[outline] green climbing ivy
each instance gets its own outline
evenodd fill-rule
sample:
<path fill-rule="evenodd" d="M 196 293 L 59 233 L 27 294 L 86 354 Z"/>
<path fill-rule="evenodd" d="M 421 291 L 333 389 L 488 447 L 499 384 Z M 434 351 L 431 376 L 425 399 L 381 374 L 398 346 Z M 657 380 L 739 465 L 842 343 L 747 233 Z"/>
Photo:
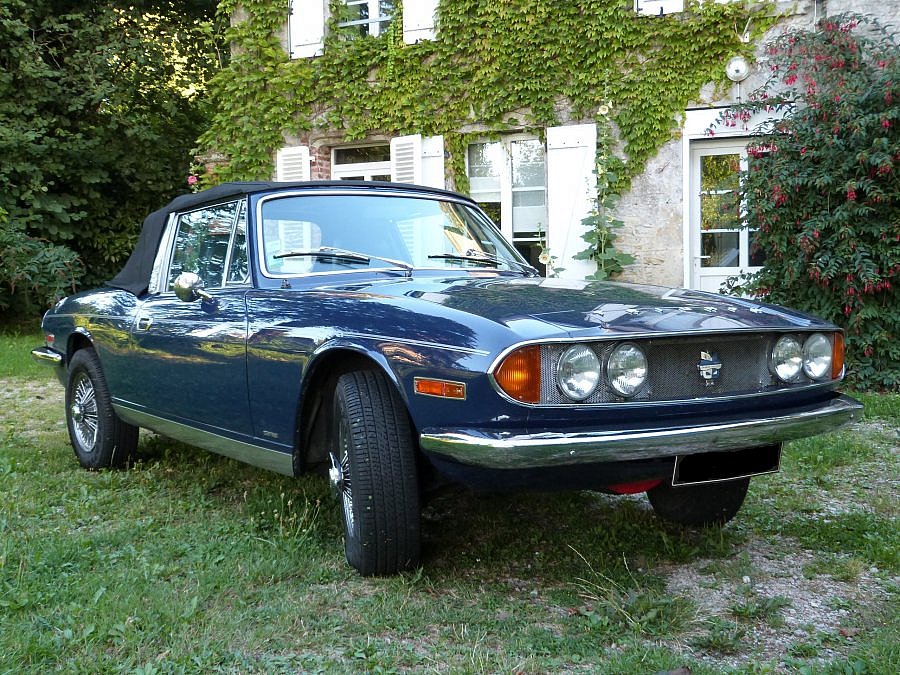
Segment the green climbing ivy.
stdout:
<path fill-rule="evenodd" d="M 746 26 L 755 38 L 776 22 L 770 5 L 687 1 L 684 13 L 659 17 L 637 16 L 630 1 L 616 0 L 441 0 L 436 39 L 404 45 L 400 19 L 378 37 L 359 36 L 337 26 L 344 3 L 334 0 L 322 57 L 290 61 L 279 40 L 286 21 L 285 3 L 268 0 L 222 0 L 218 11 L 238 18 L 226 36 L 234 47 L 233 57 L 209 87 L 216 111 L 212 125 L 201 139 L 201 148 L 222 153 L 228 158 L 214 179 L 262 179 L 271 176 L 273 152 L 283 144 L 283 135 L 322 129 L 348 142 L 374 135 L 443 134 L 450 154 L 447 173 L 459 191 L 467 188 L 464 168 L 465 134 L 529 130 L 536 132 L 565 121 L 593 120 L 600 105 L 607 104 L 622 162 L 617 188 L 626 186 L 678 128 L 678 113 L 698 98 L 702 85 L 723 79 L 726 58 L 739 52 L 752 57 L 752 44 L 739 40 Z M 395 1 L 395 16 L 400 17 L 402 4 Z"/>

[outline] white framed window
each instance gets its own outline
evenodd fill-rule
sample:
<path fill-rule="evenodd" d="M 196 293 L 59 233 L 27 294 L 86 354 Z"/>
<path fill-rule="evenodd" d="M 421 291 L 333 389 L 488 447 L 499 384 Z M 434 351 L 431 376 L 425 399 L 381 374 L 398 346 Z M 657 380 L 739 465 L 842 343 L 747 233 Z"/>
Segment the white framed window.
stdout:
<path fill-rule="evenodd" d="M 692 254 L 691 287 L 717 292 L 728 277 L 759 270 L 765 259 L 765 252 L 755 244 L 757 229 L 746 227 L 740 199 L 740 173 L 747 169 L 748 156 L 746 150 L 748 138 L 732 138 L 718 141 L 695 141 L 691 143 L 690 164 L 690 183 L 692 187 L 688 204 L 691 226 L 690 249 Z"/>
<path fill-rule="evenodd" d="M 401 19 L 397 14 L 396 3 L 392 0 L 343 0 L 342 14 L 338 19 L 338 25 L 354 34 L 376 36 L 384 32 L 393 19 L 402 20 L 404 43 L 409 44 L 435 38 L 435 16 L 438 6 L 438 0 L 408 0 Z M 329 16 L 329 0 L 289 0 L 287 29 L 288 39 L 288 50 L 292 59 L 314 57 L 323 54 L 326 26 Z"/>
<path fill-rule="evenodd" d="M 346 7 L 345 11 L 338 24 L 341 28 L 350 28 L 361 36 L 371 35 L 376 36 L 384 32 L 387 28 L 394 13 L 394 2 L 390 0 L 343 0 Z"/>
<path fill-rule="evenodd" d="M 467 149 L 467 170 L 470 186 L 470 194 L 501 228 L 503 233 L 532 265 L 543 271 L 545 267 L 539 263 L 540 241 L 546 239 L 548 230 L 546 152 L 543 142 L 536 138 L 522 135 L 514 135 L 499 140 L 471 143 Z"/>
<path fill-rule="evenodd" d="M 384 144 L 359 146 L 336 148 L 332 151 L 332 159 L 331 178 L 337 180 L 364 180 L 391 181 L 390 145 Z"/>

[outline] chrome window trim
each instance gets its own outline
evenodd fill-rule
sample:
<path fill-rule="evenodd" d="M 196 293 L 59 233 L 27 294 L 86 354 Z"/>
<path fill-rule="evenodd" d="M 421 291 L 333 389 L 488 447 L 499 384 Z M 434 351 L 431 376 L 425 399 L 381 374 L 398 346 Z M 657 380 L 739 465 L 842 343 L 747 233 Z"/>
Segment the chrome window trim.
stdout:
<path fill-rule="evenodd" d="M 168 272 L 171 263 L 172 249 L 174 241 L 174 236 L 178 214 L 174 212 L 169 214 L 157 251 L 148 288 L 149 294 L 158 294 L 166 292 L 168 289 L 164 287 L 164 283 L 163 279 L 167 279 L 168 275 L 162 272 Z"/>
<path fill-rule="evenodd" d="M 232 281 L 228 281 L 233 254 L 237 224 L 240 222 L 241 214 L 244 213 L 245 229 L 244 235 L 246 244 L 247 232 L 247 215 L 248 206 L 246 197 L 240 200 L 233 219 L 226 252 L 226 257 L 224 262 L 222 282 L 220 287 L 226 287 L 232 285 L 238 285 L 246 283 L 249 277 L 249 250 L 248 253 L 248 267 L 247 274 L 243 279 Z"/>
<path fill-rule="evenodd" d="M 843 379 L 846 369 L 836 378 L 799 385 L 783 383 L 781 387 L 763 392 L 755 392 L 722 396 L 681 399 L 669 399 L 658 401 L 623 401 L 608 403 L 584 403 L 576 401 L 561 404 L 524 402 L 512 397 L 503 390 L 497 382 L 494 374 L 507 355 L 522 347 L 556 344 L 586 344 L 628 342 L 638 340 L 689 337 L 696 338 L 722 336 L 739 336 L 743 334 L 787 334 L 804 335 L 818 332 L 828 335 L 836 334 L 840 329 L 798 329 L 794 327 L 725 329 L 699 333 L 695 331 L 684 331 L 661 333 L 638 333 L 577 339 L 567 337 L 525 340 L 514 344 L 501 351 L 494 359 L 487 370 L 488 381 L 497 394 L 508 402 L 527 408 L 546 409 L 586 410 L 653 407 L 682 404 L 724 402 L 771 396 L 787 392 L 810 391 L 832 387 Z"/>

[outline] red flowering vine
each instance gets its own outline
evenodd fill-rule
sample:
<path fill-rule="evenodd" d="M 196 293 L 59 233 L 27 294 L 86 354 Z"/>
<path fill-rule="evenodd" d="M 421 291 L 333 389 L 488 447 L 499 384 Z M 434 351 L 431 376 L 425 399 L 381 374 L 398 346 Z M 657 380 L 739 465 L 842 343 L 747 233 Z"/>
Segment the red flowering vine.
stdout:
<path fill-rule="evenodd" d="M 845 328 L 848 369 L 858 385 L 900 389 L 900 223 L 900 170 L 900 107 L 894 104 L 900 92 L 900 52 L 895 38 L 870 17 L 847 15 L 823 20 L 815 31 L 796 31 L 780 36 L 767 46 L 771 75 L 768 83 L 745 102 L 728 110 L 708 133 L 714 135 L 718 127 L 744 128 L 768 109 L 777 113 L 769 124 L 748 131 L 756 136 L 747 148 L 748 166 L 741 179 L 744 210 L 753 226 L 756 250 L 768 253 L 762 271 L 730 281 L 733 290 L 822 315 Z"/>

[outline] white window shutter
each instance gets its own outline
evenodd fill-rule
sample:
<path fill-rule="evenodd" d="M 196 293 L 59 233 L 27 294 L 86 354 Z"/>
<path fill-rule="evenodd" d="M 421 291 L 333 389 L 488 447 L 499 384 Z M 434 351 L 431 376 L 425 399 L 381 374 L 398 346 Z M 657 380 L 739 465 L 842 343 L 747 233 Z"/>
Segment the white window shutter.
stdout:
<path fill-rule="evenodd" d="M 417 134 L 392 138 L 390 144 L 391 177 L 394 182 L 420 184 L 422 180 L 422 135 Z"/>
<path fill-rule="evenodd" d="M 393 182 L 410 183 L 430 187 L 445 188 L 444 157 L 444 149 L 443 136 L 422 137 L 418 134 L 392 138 L 390 144 L 391 166 L 391 174 Z"/>
<path fill-rule="evenodd" d="M 304 58 L 321 55 L 324 49 L 324 35 L 327 16 L 327 0 L 291 0 L 289 4 L 290 10 L 288 25 L 289 49 L 291 58 Z"/>
<path fill-rule="evenodd" d="M 289 182 L 298 181 L 306 181 L 310 180 L 310 154 L 308 146 L 292 146 L 279 149 L 276 156 L 276 180 Z"/>
<path fill-rule="evenodd" d="M 596 196 L 596 176 L 594 172 L 597 136 L 596 125 L 587 124 L 546 128 L 547 195 L 548 221 L 547 243 L 551 254 L 557 257 L 556 266 L 565 269 L 559 276 L 572 279 L 582 279 L 595 271 L 595 265 L 590 261 L 575 260 L 571 257 L 586 248 L 587 244 L 580 236 L 586 231 L 580 220 L 588 215 L 593 207 Z"/>
<path fill-rule="evenodd" d="M 444 189 L 446 185 L 444 161 L 444 140 L 442 135 L 437 136 L 427 137 L 422 138 L 422 169 L 421 184 L 426 186 Z"/>
<path fill-rule="evenodd" d="M 438 0 L 406 0 L 403 4 L 403 35 L 405 44 L 413 44 L 422 40 L 430 40 L 435 38 L 435 14 L 437 10 Z"/>

